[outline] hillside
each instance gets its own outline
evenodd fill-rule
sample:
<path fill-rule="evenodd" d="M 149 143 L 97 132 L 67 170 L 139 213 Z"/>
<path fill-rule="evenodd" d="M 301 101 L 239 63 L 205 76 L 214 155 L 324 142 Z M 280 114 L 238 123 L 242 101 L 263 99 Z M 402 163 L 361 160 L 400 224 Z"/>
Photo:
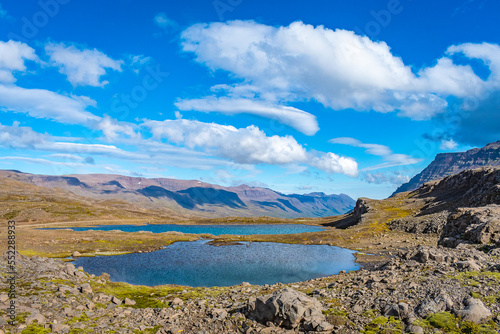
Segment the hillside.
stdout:
<path fill-rule="evenodd" d="M 465 152 L 451 153 L 442 153 L 437 155 L 433 162 L 420 173 L 413 177 L 409 182 L 402 185 L 395 191 L 393 195 L 399 193 L 407 191 L 412 191 L 420 187 L 426 182 L 437 180 L 447 176 L 457 174 L 464 170 L 490 166 L 500 166 L 500 141 L 491 143 L 482 148 L 475 148 Z"/>
<path fill-rule="evenodd" d="M 1 177 L 45 188 L 56 188 L 65 190 L 77 195 L 97 200 L 126 201 L 148 210 L 169 210 L 180 215 L 194 215 L 207 218 L 237 216 L 245 217 L 262 216 L 285 218 L 312 217 L 322 217 L 347 213 L 354 207 L 355 201 L 345 194 L 335 195 L 327 195 L 323 193 L 299 194 L 286 195 L 267 188 L 253 187 L 242 185 L 235 187 L 225 187 L 194 180 L 179 180 L 163 178 L 147 178 L 105 174 L 93 174 L 56 176 L 28 174 L 17 171 L 8 171 L 4 170 L 0 172 Z"/>
<path fill-rule="evenodd" d="M 468 242 L 476 242 L 486 235 L 491 236 L 491 240 L 497 241 L 500 234 L 500 167 L 484 167 L 479 169 L 465 170 L 458 174 L 449 176 L 439 180 L 426 183 L 416 190 L 399 194 L 384 200 L 375 200 L 364 198 L 359 199 L 353 212 L 341 219 L 328 224 L 340 228 L 347 228 L 369 222 L 381 224 L 386 224 L 389 229 L 413 233 L 435 234 L 443 238 L 460 238 Z M 469 229 L 474 226 L 474 231 L 467 234 L 465 229 Z"/>

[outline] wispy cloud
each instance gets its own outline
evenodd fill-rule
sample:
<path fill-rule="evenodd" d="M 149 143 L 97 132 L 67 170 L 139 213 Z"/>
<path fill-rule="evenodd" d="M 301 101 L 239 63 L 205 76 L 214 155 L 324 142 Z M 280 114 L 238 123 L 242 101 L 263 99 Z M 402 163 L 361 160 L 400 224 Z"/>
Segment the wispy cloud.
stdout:
<path fill-rule="evenodd" d="M 308 135 L 314 135 L 319 129 L 316 116 L 302 110 L 295 108 L 286 106 L 276 105 L 263 101 L 259 101 L 248 99 L 236 99 L 225 97 L 215 98 L 217 97 L 207 97 L 200 99 L 182 100 L 174 104 L 181 110 L 191 110 L 205 112 L 220 112 L 226 114 L 237 114 L 246 113 L 276 120 L 291 127 L 296 129 L 301 132 Z"/>
<path fill-rule="evenodd" d="M 364 143 L 354 138 L 348 137 L 340 137 L 329 140 L 330 143 L 337 144 L 349 145 L 350 146 L 364 148 L 366 153 L 372 155 L 381 156 L 385 161 L 384 163 L 362 169 L 362 171 L 368 171 L 397 166 L 408 165 L 417 163 L 423 160 L 421 159 L 414 158 L 408 155 L 402 154 L 396 154 L 387 146 L 378 144 L 374 144 Z"/>

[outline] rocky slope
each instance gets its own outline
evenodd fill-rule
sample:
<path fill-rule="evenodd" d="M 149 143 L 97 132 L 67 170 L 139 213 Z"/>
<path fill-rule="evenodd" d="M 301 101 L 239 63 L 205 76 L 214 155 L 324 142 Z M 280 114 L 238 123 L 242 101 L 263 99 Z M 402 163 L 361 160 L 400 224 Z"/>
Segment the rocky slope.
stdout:
<path fill-rule="evenodd" d="M 449 176 L 437 181 L 427 182 L 418 189 L 412 192 L 402 193 L 384 200 L 373 200 L 365 198 L 359 199 L 353 212 L 342 219 L 329 224 L 341 228 L 345 228 L 365 222 L 374 221 L 384 222 L 392 230 L 414 233 L 430 233 L 440 235 L 446 226 L 455 224 L 456 228 L 446 227 L 447 237 L 455 237 L 454 231 L 463 233 L 466 226 L 472 225 L 472 220 L 477 219 L 476 224 L 486 224 L 486 220 L 498 221 L 500 217 L 496 214 L 498 210 L 494 207 L 500 204 L 500 167 L 484 167 L 479 169 L 465 170 L 458 174 Z M 492 223 L 481 229 L 493 233 L 496 226 Z M 467 221 L 461 224 L 455 222 L 458 218 Z M 469 208 L 476 208 L 474 211 Z"/>
<path fill-rule="evenodd" d="M 500 166 L 500 141 L 491 143 L 482 148 L 475 148 L 465 152 L 451 153 L 444 153 L 438 154 L 433 162 L 420 173 L 413 177 L 409 182 L 402 185 L 395 191 L 393 195 L 401 192 L 412 191 L 419 188 L 421 186 L 426 182 L 437 180 L 447 176 L 456 174 L 467 169 L 471 169 L 488 166 Z"/>
<path fill-rule="evenodd" d="M 323 193 L 314 193 L 301 195 L 297 194 L 286 195 L 266 188 L 252 187 L 245 185 L 234 187 L 224 187 L 193 180 L 178 180 L 162 178 L 153 179 L 115 175 L 99 174 L 57 176 L 37 175 L 5 170 L 0 172 L 0 176 L 40 187 L 65 189 L 77 195 L 102 200 L 118 200 L 130 202 L 147 209 L 169 209 L 183 215 L 194 215 L 204 217 L 216 217 L 239 216 L 245 217 L 258 216 L 264 216 L 290 218 L 305 217 L 321 217 L 342 214 L 351 210 L 354 206 L 354 200 L 345 194 L 335 195 L 327 195 Z"/>

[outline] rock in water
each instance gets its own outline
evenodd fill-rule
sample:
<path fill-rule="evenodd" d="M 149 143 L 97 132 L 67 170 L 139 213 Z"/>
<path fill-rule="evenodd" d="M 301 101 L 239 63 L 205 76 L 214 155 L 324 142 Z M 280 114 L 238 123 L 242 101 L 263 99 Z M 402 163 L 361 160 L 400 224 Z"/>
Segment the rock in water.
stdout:
<path fill-rule="evenodd" d="M 77 251 L 74 251 L 72 255 L 72 257 L 75 257 L 73 258 L 77 257 L 81 257 L 81 253 Z"/>
<path fill-rule="evenodd" d="M 317 299 L 309 297 L 305 294 L 294 290 L 290 288 L 277 291 L 270 295 L 251 298 L 248 303 L 248 310 L 249 316 L 259 322 L 264 323 L 269 321 L 277 325 L 290 329 L 302 326 L 304 330 L 313 331 L 324 331 L 332 329 L 333 326 L 327 322 L 322 312 L 322 305 Z"/>

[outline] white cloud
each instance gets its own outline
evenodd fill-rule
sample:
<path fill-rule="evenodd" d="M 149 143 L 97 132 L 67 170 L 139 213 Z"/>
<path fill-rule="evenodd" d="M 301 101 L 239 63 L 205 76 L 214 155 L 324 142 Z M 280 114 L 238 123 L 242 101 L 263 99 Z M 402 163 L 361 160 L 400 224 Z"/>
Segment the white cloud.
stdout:
<path fill-rule="evenodd" d="M 26 71 L 25 61 L 28 60 L 34 61 L 38 61 L 38 58 L 35 53 L 35 50 L 26 44 L 19 42 L 11 40 L 7 42 L 0 41 L 0 82 L 8 83 L 12 83 L 16 81 L 16 80 L 13 74 L 14 71 L 19 71 L 23 72 Z"/>
<path fill-rule="evenodd" d="M 450 140 L 442 140 L 440 147 L 441 150 L 451 150 L 455 149 L 458 145 L 453 139 L 448 139 Z"/>
<path fill-rule="evenodd" d="M 395 186 L 398 186 L 409 181 L 410 177 L 407 175 L 403 175 L 398 172 L 390 172 L 384 173 L 380 172 L 374 173 L 370 173 L 366 172 L 368 173 L 363 173 L 361 177 L 365 182 L 375 184 L 391 184 Z"/>
<path fill-rule="evenodd" d="M 154 17 L 154 21 L 157 26 L 165 30 L 170 29 L 168 28 L 173 28 L 177 27 L 177 23 L 171 19 L 168 18 L 165 12 L 160 12 Z"/>
<path fill-rule="evenodd" d="M 383 157 L 385 161 L 384 163 L 362 169 L 364 171 L 374 170 L 384 168 L 406 165 L 414 164 L 419 162 L 423 159 L 417 159 L 405 154 L 394 154 L 392 150 L 387 146 L 378 144 L 374 144 L 364 143 L 354 138 L 348 137 L 340 137 L 329 140 L 330 143 L 348 145 L 350 146 L 364 148 L 366 153 L 369 154 Z"/>
<path fill-rule="evenodd" d="M 136 133 L 134 129 L 135 125 L 131 123 L 125 122 L 118 122 L 117 120 L 113 119 L 106 115 L 105 117 L 93 126 L 98 130 L 101 130 L 105 136 L 108 140 L 113 141 L 119 138 L 121 133 L 131 138 L 137 138 L 141 136 L 137 133 Z"/>
<path fill-rule="evenodd" d="M 330 143 L 341 144 L 357 147 L 365 148 L 367 153 L 372 155 L 383 156 L 387 156 L 392 154 L 392 150 L 388 147 L 384 145 L 376 144 L 367 144 L 360 141 L 354 138 L 348 137 L 340 137 L 329 140 Z"/>
<path fill-rule="evenodd" d="M 150 129 L 156 139 L 165 138 L 171 142 L 184 145 L 191 149 L 200 148 L 213 155 L 227 159 L 242 164 L 258 164 L 262 163 L 274 165 L 284 165 L 296 163 L 304 163 L 329 173 L 341 173 L 351 176 L 357 176 L 357 163 L 351 158 L 341 157 L 333 153 L 309 152 L 291 136 L 268 136 L 256 126 L 249 126 L 245 128 L 239 128 L 212 123 L 205 123 L 180 119 L 179 120 L 153 121 L 147 121 L 142 125 Z"/>
<path fill-rule="evenodd" d="M 222 97 L 218 98 L 214 97 L 207 97 L 202 99 L 182 100 L 174 104 L 181 110 L 192 110 L 204 112 L 220 112 L 226 114 L 233 114 L 246 113 L 268 118 L 277 120 L 284 124 L 288 125 L 307 135 L 313 135 L 320 129 L 315 116 L 309 113 L 296 108 L 286 106 L 276 105 L 264 102 L 247 99 Z"/>
<path fill-rule="evenodd" d="M 43 118 L 55 120 L 62 123 L 73 124 L 85 124 L 91 121 L 99 120 L 101 118 L 85 110 L 89 106 L 95 106 L 95 102 L 87 97 L 77 96 L 65 96 L 47 90 L 39 89 L 27 89 L 12 85 L 0 85 L 0 110 L 27 114 L 35 118 Z"/>
<path fill-rule="evenodd" d="M 38 164 L 56 166 L 77 167 L 81 167 L 86 165 L 82 163 L 80 163 L 58 162 L 45 159 L 37 158 L 22 157 L 14 156 L 7 156 L 3 157 L 0 157 L 0 161 L 19 161 L 26 162 L 34 164 Z"/>
<path fill-rule="evenodd" d="M 337 109 L 373 110 L 381 112 L 399 111 L 403 115 L 417 120 L 428 119 L 444 111 L 448 105 L 446 98 L 452 95 L 461 98 L 482 95 L 487 88 L 500 81 L 500 67 L 499 46 L 494 44 L 465 44 L 449 47 L 445 57 L 438 59 L 434 66 L 420 69 L 416 74 L 398 57 L 393 54 L 389 46 L 384 41 L 373 41 L 366 37 L 358 36 L 354 32 L 340 29 L 333 30 L 320 26 L 315 27 L 297 21 L 288 26 L 274 27 L 249 21 L 230 21 L 225 23 L 195 24 L 182 33 L 183 51 L 194 53 L 197 61 L 206 65 L 212 70 L 223 70 L 232 74 L 234 78 L 240 80 L 239 86 L 252 86 L 255 91 L 266 96 L 263 100 L 287 102 L 297 100 L 315 100 L 330 108 Z M 469 65 L 456 65 L 451 57 L 459 51 L 469 58 L 478 58 L 486 61 L 493 73 L 487 81 L 482 80 Z"/>
<path fill-rule="evenodd" d="M 109 83 L 108 81 L 101 81 L 101 77 L 107 74 L 107 69 L 122 72 L 121 66 L 123 65 L 123 60 L 114 60 L 96 49 L 82 49 L 72 45 L 50 43 L 45 46 L 46 53 L 50 56 L 51 63 L 59 68 L 60 73 L 65 74 L 73 86 L 89 86 L 102 87 Z"/>

